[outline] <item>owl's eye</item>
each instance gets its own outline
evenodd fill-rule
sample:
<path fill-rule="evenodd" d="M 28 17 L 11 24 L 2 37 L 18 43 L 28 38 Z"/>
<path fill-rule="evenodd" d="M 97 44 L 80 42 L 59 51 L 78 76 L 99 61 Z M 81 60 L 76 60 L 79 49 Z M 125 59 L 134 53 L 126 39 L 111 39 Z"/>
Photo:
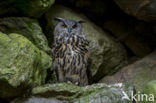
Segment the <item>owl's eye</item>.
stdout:
<path fill-rule="evenodd" d="M 60 26 L 63 28 L 65 28 L 68 27 L 64 24 Z"/>
<path fill-rule="evenodd" d="M 72 28 L 77 28 L 77 25 L 73 25 Z"/>

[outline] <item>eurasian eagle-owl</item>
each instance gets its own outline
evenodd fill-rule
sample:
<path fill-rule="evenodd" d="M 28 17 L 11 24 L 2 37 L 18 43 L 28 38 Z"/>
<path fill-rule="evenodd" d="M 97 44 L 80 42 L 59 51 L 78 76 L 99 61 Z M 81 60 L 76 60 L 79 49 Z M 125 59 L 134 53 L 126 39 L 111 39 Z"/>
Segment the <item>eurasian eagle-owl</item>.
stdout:
<path fill-rule="evenodd" d="M 89 80 L 91 76 L 91 62 L 89 48 L 89 43 L 86 38 L 84 33 L 83 30 L 81 23 L 84 23 L 84 21 L 77 21 L 58 18 L 53 19 L 59 22 L 58 23 L 55 28 L 54 31 L 54 40 L 52 49 L 53 59 L 53 70 L 55 70 L 57 75 L 57 78 L 59 82 L 67 82 L 72 83 L 76 85 L 83 86 L 88 85 Z"/>

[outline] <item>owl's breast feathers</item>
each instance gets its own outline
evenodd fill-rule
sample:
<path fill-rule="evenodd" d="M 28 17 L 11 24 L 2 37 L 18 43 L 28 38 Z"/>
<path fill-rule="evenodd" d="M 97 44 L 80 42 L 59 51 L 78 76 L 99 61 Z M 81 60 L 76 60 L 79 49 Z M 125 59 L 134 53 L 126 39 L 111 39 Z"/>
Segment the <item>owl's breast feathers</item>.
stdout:
<path fill-rule="evenodd" d="M 69 37 L 60 37 L 56 38 L 54 43 L 52 51 L 53 57 L 53 68 L 57 70 L 57 74 L 59 74 L 58 80 L 60 81 L 64 81 L 65 82 L 69 81 L 73 83 L 78 83 L 78 85 L 84 85 L 88 84 L 88 78 L 89 78 L 91 74 L 90 69 L 90 56 L 89 47 L 89 43 L 85 37 L 77 35 L 73 35 Z"/>
<path fill-rule="evenodd" d="M 79 54 L 84 56 L 89 57 L 89 42 L 84 37 L 76 35 L 72 35 L 74 36 L 66 37 L 58 37 L 55 41 L 54 45 L 53 46 L 53 54 L 54 52 L 53 56 L 56 58 L 62 58 L 65 56 L 63 55 L 69 54 L 67 55 L 71 54 L 71 56 L 75 56 L 72 54 Z"/>

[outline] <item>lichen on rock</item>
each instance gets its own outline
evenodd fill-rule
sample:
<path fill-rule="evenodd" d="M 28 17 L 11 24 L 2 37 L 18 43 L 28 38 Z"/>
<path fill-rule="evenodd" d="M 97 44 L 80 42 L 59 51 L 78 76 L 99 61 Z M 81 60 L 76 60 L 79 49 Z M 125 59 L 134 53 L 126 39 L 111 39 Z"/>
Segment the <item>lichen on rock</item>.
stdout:
<path fill-rule="evenodd" d="M 33 43 L 23 36 L 16 33 L 9 34 L 7 35 L 3 33 L 0 33 L 0 92 L 1 90 L 0 96 L 1 98 L 5 98 L 8 99 L 20 96 L 27 93 L 25 92 L 28 91 L 33 87 L 45 83 L 45 79 L 47 71 L 47 69 L 51 67 L 51 57 L 47 54 L 44 52 L 38 49 Z"/>
<path fill-rule="evenodd" d="M 44 51 L 48 53 L 50 52 L 50 48 L 49 48 L 47 39 L 46 38 L 42 31 L 41 27 L 39 25 L 38 21 L 34 19 L 32 19 L 25 17 L 7 17 L 5 18 L 0 18 L 0 31 L 7 34 L 12 33 L 17 33 L 24 36 L 37 46 L 39 49 Z"/>

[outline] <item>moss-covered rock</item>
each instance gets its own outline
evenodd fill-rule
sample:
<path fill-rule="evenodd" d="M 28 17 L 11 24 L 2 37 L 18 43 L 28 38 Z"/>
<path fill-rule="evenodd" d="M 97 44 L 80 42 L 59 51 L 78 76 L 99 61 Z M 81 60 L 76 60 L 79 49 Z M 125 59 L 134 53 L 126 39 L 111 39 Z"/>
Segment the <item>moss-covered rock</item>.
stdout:
<path fill-rule="evenodd" d="M 41 51 L 33 44 L 27 39 L 24 36 L 17 34 L 14 33 L 6 35 L 7 34 L 0 33 L 0 98 L 4 98 L 8 99 L 23 95 L 24 94 L 30 89 L 35 86 L 41 85 L 41 84 L 45 83 L 45 79 L 47 71 L 47 69 L 51 67 L 51 57 L 46 54 L 45 52 Z"/>
<path fill-rule="evenodd" d="M 63 101 L 61 102 L 55 102 L 58 103 L 129 103 L 133 102 L 125 98 L 124 97 L 124 93 L 128 95 L 130 98 L 130 95 L 134 88 L 132 86 L 120 84 L 110 85 L 109 86 L 105 84 L 94 84 L 89 86 L 83 87 L 76 86 L 71 84 L 61 83 L 57 84 L 48 84 L 34 88 L 32 91 L 32 95 L 34 96 L 27 99 L 25 99 L 25 101 L 17 102 L 15 103 L 31 103 L 30 100 L 34 102 L 33 103 L 54 103 L 50 101 L 56 100 Z M 11 102 L 14 103 L 16 102 Z M 43 101 L 44 99 L 44 102 Z"/>
<path fill-rule="evenodd" d="M 103 78 L 100 82 L 109 84 L 116 83 L 121 83 L 119 82 L 131 84 L 135 86 L 136 88 L 136 90 L 141 91 L 143 90 L 143 88 L 149 81 L 154 80 L 156 79 L 156 51 L 151 54 L 147 56 L 142 59 L 135 62 L 134 63 L 127 66 L 122 69 L 118 72 L 113 75 L 107 76 Z"/>
<path fill-rule="evenodd" d="M 148 96 L 148 98 L 144 98 L 144 102 L 143 103 L 156 103 L 154 101 L 156 100 L 155 96 L 156 97 L 156 80 L 150 81 L 149 83 L 146 84 L 146 86 L 144 87 L 143 94 L 146 94 Z M 153 99 L 153 97 L 155 98 Z M 153 100 L 154 100 L 154 101 Z"/>
<path fill-rule="evenodd" d="M 37 18 L 41 16 L 54 2 L 54 0 L 1 0 L 0 5 L 0 11 L 3 11 L 1 12 L 0 13 L 1 16 L 6 15 L 19 15 L 19 14 L 31 17 L 37 17 Z"/>
<path fill-rule="evenodd" d="M 66 8 L 65 7 L 56 5 L 57 6 L 54 6 L 50 9 L 49 9 L 45 15 L 46 21 L 47 19 L 46 31 L 45 31 L 49 39 L 49 43 L 52 44 L 53 36 L 53 32 L 55 25 L 56 27 L 57 22 L 52 19 L 55 17 L 59 17 L 68 19 L 79 20 L 84 20 L 88 22 L 85 24 L 83 24 L 84 30 L 88 40 L 89 40 L 90 44 L 91 55 L 92 59 L 92 64 L 93 62 L 92 68 L 94 79 L 93 77 L 94 81 L 96 81 L 100 79 L 100 78 L 109 73 L 111 73 L 113 72 L 120 67 L 122 63 L 126 61 L 126 55 L 125 51 L 123 47 L 119 42 L 115 42 L 115 40 L 111 37 L 110 37 L 108 33 L 104 31 L 90 21 L 83 15 L 79 14 L 81 13 L 76 13 L 70 9 Z"/>
<path fill-rule="evenodd" d="M 1 18 L 0 21 L 0 31 L 7 34 L 12 33 L 18 33 L 26 37 L 27 38 L 33 43 L 41 50 L 46 51 L 44 52 L 49 52 L 50 50 L 49 46 L 48 48 L 48 43 L 46 38 L 44 34 L 43 35 L 42 30 L 37 21 L 38 20 L 32 19 L 31 19 L 24 17 L 9 17 L 7 18 Z"/>

